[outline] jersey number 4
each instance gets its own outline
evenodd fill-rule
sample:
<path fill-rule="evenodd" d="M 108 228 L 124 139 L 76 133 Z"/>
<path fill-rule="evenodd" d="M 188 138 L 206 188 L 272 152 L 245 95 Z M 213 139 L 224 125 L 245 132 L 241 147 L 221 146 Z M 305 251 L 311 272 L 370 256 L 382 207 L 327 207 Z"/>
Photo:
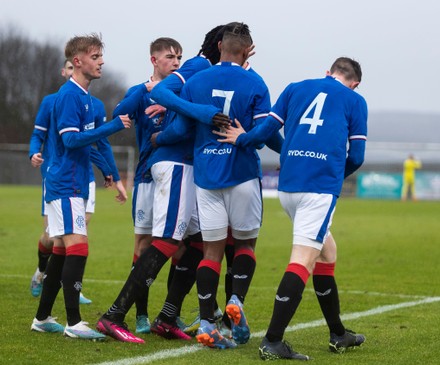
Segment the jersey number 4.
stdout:
<path fill-rule="evenodd" d="M 316 134 L 318 126 L 322 126 L 324 121 L 323 119 L 320 119 L 325 100 L 328 94 L 320 92 L 310 104 L 307 109 L 302 116 L 300 120 L 299 124 L 309 124 L 310 126 L 308 133 L 311 134 Z M 313 109 L 313 115 L 309 118 L 309 113 L 310 115 Z"/>

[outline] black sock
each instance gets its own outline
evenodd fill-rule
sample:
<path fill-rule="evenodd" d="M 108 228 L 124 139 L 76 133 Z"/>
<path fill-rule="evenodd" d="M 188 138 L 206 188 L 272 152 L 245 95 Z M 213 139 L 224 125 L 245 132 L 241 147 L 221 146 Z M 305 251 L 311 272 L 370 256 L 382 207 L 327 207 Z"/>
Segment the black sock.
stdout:
<path fill-rule="evenodd" d="M 323 314 L 326 320 L 328 326 L 331 333 L 334 333 L 339 336 L 343 335 L 346 332 L 340 318 L 340 311 L 338 291 L 334 276 L 320 275 L 313 275 L 313 283 L 316 295 Z"/>
<path fill-rule="evenodd" d="M 137 294 L 135 301 L 136 311 L 136 317 L 143 316 L 147 316 L 148 318 L 148 305 L 149 287 L 145 286 L 143 290 L 138 291 Z M 136 263 L 133 263 L 132 268 L 132 270 L 135 264 Z"/>
<path fill-rule="evenodd" d="M 82 281 L 87 258 L 87 256 L 71 255 L 67 255 L 64 264 L 62 276 L 62 282 L 68 326 L 72 326 L 81 321 L 81 317 L 79 309 L 79 297 L 82 286 Z"/>
<path fill-rule="evenodd" d="M 226 305 L 232 295 L 232 266 L 234 258 L 235 250 L 233 245 L 229 245 L 227 244 L 225 248 L 226 267 L 225 282 L 225 287 Z"/>
<path fill-rule="evenodd" d="M 285 330 L 293 316 L 301 300 L 305 285 L 302 279 L 297 274 L 290 272 L 285 272 L 278 288 L 275 300 L 273 312 L 270 324 L 265 337 L 271 342 L 281 341 L 283 337 Z"/>
<path fill-rule="evenodd" d="M 172 283 L 173 278 L 176 268 L 177 264 L 172 261 L 174 260 L 172 260 L 169 271 L 167 281 L 167 289 L 169 292 L 171 285 L 171 281 Z"/>
<path fill-rule="evenodd" d="M 197 268 L 203 257 L 203 252 L 196 248 L 189 245 L 185 252 L 179 261 L 175 271 L 173 279 L 170 286 L 164 306 L 161 312 L 162 316 L 159 315 L 162 320 L 175 320 L 175 317 L 179 315 L 184 299 L 193 286 L 196 280 Z M 170 310 L 170 306 L 177 308 L 172 311 Z M 167 308 L 164 308 L 166 304 Z"/>
<path fill-rule="evenodd" d="M 216 299 L 216 295 L 219 282 L 219 275 L 221 264 L 203 259 L 197 271 L 197 287 L 200 312 L 200 319 L 209 321 L 210 323 L 214 323 L 214 310 Z"/>
<path fill-rule="evenodd" d="M 252 251 L 248 250 L 252 255 L 245 253 L 235 256 L 232 266 L 232 293 L 236 295 L 240 300 L 243 303 L 251 282 L 252 280 L 256 265 L 255 257 Z"/>
<path fill-rule="evenodd" d="M 65 255 L 53 254 L 51 259 L 46 268 L 43 283 L 42 291 L 38 309 L 37 311 L 36 318 L 41 321 L 47 318 L 51 314 L 54 303 L 59 291 L 61 287 L 61 280 L 64 262 L 65 262 Z"/>
<path fill-rule="evenodd" d="M 38 268 L 40 272 L 45 272 L 47 267 L 48 261 L 51 255 L 51 253 L 45 253 L 40 250 L 38 250 Z"/>
<path fill-rule="evenodd" d="M 122 322 L 131 307 L 134 303 L 139 292 L 144 291 L 151 286 L 160 270 L 169 258 L 153 245 L 152 245 L 142 253 L 115 301 L 104 316 L 115 321 Z"/>

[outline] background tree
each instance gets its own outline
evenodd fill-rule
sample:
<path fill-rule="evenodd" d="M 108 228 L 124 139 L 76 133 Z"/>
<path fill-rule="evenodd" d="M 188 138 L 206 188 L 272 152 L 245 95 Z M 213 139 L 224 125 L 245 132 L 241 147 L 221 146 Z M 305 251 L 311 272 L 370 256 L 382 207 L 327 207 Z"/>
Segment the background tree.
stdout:
<path fill-rule="evenodd" d="M 56 92 L 65 81 L 59 74 L 64 61 L 64 48 L 57 43 L 49 41 L 37 41 L 33 40 L 11 25 L 10 27 L 0 29 L 0 143 L 28 143 L 33 129 L 34 122 L 40 103 L 44 96 Z M 103 101 L 109 118 L 116 104 L 123 98 L 126 88 L 120 81 L 119 77 L 105 66 L 103 76 L 100 80 L 95 80 L 92 84 L 91 93 Z M 125 133 L 123 138 L 117 139 L 117 144 L 134 144 L 134 133 Z"/>

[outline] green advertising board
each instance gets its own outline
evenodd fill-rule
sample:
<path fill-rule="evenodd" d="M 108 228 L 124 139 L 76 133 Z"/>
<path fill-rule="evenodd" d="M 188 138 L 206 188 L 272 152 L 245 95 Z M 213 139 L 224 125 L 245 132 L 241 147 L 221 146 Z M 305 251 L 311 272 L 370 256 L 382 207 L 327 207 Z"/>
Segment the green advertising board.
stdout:
<path fill-rule="evenodd" d="M 370 172 L 366 173 L 359 173 L 357 177 L 357 197 L 361 198 L 382 199 L 401 199 L 402 181 L 402 175 L 395 173 Z M 440 173 L 430 172 L 419 172 L 416 176 L 415 191 L 416 198 L 420 200 L 440 200 Z"/>

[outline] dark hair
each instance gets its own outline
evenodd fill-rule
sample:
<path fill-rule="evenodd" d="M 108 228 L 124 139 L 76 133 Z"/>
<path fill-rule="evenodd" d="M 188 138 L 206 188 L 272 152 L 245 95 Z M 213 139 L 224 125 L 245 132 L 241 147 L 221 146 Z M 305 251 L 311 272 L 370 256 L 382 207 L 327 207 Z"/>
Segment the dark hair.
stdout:
<path fill-rule="evenodd" d="M 234 22 L 226 25 L 223 29 L 223 33 L 222 44 L 227 45 L 229 52 L 236 54 L 242 52 L 244 48 L 250 47 L 252 44 L 252 39 L 249 28 L 246 24 Z"/>
<path fill-rule="evenodd" d="M 155 52 L 160 52 L 160 51 L 173 49 L 177 53 L 182 53 L 183 49 L 179 42 L 171 38 L 166 37 L 162 37 L 153 41 L 150 45 L 150 55 L 151 55 Z"/>
<path fill-rule="evenodd" d="M 339 57 L 333 64 L 330 69 L 330 73 L 332 74 L 336 72 L 342 74 L 348 80 L 354 81 L 361 82 L 362 76 L 362 72 L 361 67 L 359 63 L 353 59 L 346 57 Z"/>
<path fill-rule="evenodd" d="M 208 32 L 205 36 L 204 41 L 198 54 L 199 57 L 202 53 L 211 63 L 211 64 L 215 64 L 219 62 L 220 58 L 220 52 L 218 48 L 218 42 L 222 40 L 223 34 L 222 30 L 224 27 L 224 25 L 219 25 L 214 28 Z"/>

